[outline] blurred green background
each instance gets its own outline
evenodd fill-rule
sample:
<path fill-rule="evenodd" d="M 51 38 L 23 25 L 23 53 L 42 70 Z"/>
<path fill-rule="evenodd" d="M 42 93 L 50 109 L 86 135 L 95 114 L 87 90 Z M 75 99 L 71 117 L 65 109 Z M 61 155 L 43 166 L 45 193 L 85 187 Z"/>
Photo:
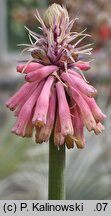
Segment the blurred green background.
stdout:
<path fill-rule="evenodd" d="M 11 129 L 14 124 L 15 120 L 12 113 L 6 109 L 5 104 L 6 100 L 21 86 L 24 81 L 23 77 L 15 72 L 18 61 L 28 58 L 26 54 L 20 56 L 21 48 L 16 47 L 18 43 L 24 43 L 28 42 L 27 32 L 24 27 L 24 24 L 31 29 L 38 31 L 38 24 L 34 17 L 34 11 L 37 8 L 42 16 L 48 5 L 54 2 L 66 5 L 71 17 L 80 17 L 78 23 L 74 26 L 73 30 L 80 31 L 87 27 L 87 32 L 92 35 L 92 40 L 94 43 L 94 49 L 92 57 L 94 60 L 92 63 L 92 69 L 86 73 L 86 76 L 89 80 L 98 90 L 98 96 L 96 99 L 103 112 L 107 114 L 107 118 L 104 123 L 106 130 L 101 135 L 96 136 L 92 133 L 85 131 L 86 141 L 86 148 L 82 150 L 75 149 L 71 150 L 67 150 L 66 167 L 66 199 L 81 199 L 85 200 L 94 199 L 111 199 L 111 0 L 105 0 L 86 1 L 79 0 L 75 1 L 71 0 L 67 1 L 27 0 L 0 0 L 0 51 L 0 199 L 47 199 L 48 171 L 48 143 L 41 145 L 35 145 L 33 137 L 32 139 L 20 138 L 11 133 Z"/>

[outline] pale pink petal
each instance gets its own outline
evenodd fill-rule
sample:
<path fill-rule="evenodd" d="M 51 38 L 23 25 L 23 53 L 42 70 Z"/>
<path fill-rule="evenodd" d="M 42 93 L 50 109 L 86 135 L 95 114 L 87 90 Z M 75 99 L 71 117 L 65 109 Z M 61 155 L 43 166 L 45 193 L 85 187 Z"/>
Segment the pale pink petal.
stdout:
<path fill-rule="evenodd" d="M 73 136 L 73 128 L 71 118 L 69 106 L 67 101 L 65 91 L 63 86 L 61 82 L 57 82 L 56 85 L 57 94 L 58 100 L 59 113 L 60 121 L 61 129 L 61 133 L 65 136 L 69 135 Z"/>
<path fill-rule="evenodd" d="M 70 74 L 74 76 L 75 77 L 76 76 L 81 79 L 83 79 L 83 78 L 80 74 L 73 70 L 69 69 L 68 70 L 68 74 Z"/>
<path fill-rule="evenodd" d="M 64 73 L 63 74 L 62 72 L 61 77 L 63 81 L 68 83 L 68 85 L 73 87 L 82 92 L 88 96 L 92 97 L 96 96 L 97 92 L 97 90 L 92 86 L 88 84 L 83 80 L 82 80 L 79 78 L 70 74 Z"/>
<path fill-rule="evenodd" d="M 45 66 L 37 70 L 31 72 L 26 75 L 25 78 L 28 82 L 38 81 L 39 82 L 43 79 L 50 75 L 51 74 L 56 70 L 57 70 L 57 67 L 52 65 L 48 66 Z"/>
<path fill-rule="evenodd" d="M 26 97 L 23 97 L 16 108 L 14 112 L 14 116 L 18 116 L 20 112 L 21 109 L 25 103 L 29 98 L 31 96 L 35 89 L 37 89 L 38 84 L 36 84 L 36 85 L 32 87 L 32 89 L 24 96 Z"/>
<path fill-rule="evenodd" d="M 63 135 L 62 136 L 60 123 L 59 114 L 57 110 L 56 123 L 55 121 L 54 135 L 54 142 L 56 146 L 59 146 L 64 144 L 65 140 L 65 139 Z"/>
<path fill-rule="evenodd" d="M 32 123 L 32 119 L 33 113 L 32 111 L 32 115 L 31 115 L 29 120 L 26 126 L 24 136 L 27 137 L 32 137 L 34 127 Z"/>
<path fill-rule="evenodd" d="M 79 69 L 85 71 L 90 69 L 91 67 L 89 62 L 83 62 L 79 61 L 81 62 L 77 61 L 79 62 L 74 63 L 74 66 L 78 67 Z"/>
<path fill-rule="evenodd" d="M 21 110 L 17 119 L 15 127 L 12 130 L 12 132 L 17 134 L 18 135 L 25 136 L 25 132 L 27 125 L 30 120 L 31 116 L 33 112 L 34 105 L 35 105 L 41 91 L 43 87 L 44 83 L 43 81 L 42 81 L 35 90 L 30 97 L 23 106 Z"/>
<path fill-rule="evenodd" d="M 30 73 L 32 71 L 38 70 L 39 69 L 44 66 L 44 65 L 37 63 L 31 63 L 27 65 L 25 64 L 21 64 L 17 66 L 17 72 L 23 73 L 21 72 L 28 74 L 26 73 Z"/>
<path fill-rule="evenodd" d="M 47 115 L 49 104 L 50 93 L 51 87 L 54 81 L 54 76 L 49 76 L 46 81 L 39 97 L 36 105 L 34 114 L 33 118 L 33 122 L 35 125 L 40 127 L 45 125 L 46 123 Z"/>
<path fill-rule="evenodd" d="M 81 115 L 79 112 L 78 107 L 77 109 L 77 105 L 71 110 L 72 118 L 73 126 L 74 130 L 74 134 L 75 142 L 78 148 L 84 148 L 85 146 L 85 140 L 83 132 L 84 128 L 84 125 L 82 120 Z"/>
<path fill-rule="evenodd" d="M 82 96 L 87 103 L 90 108 L 91 111 L 96 121 L 96 122 L 100 122 L 104 120 L 106 117 L 106 115 L 102 113 L 101 109 L 100 109 L 96 103 L 96 101 L 92 98 L 87 97 L 86 95 L 82 94 Z"/>
<path fill-rule="evenodd" d="M 97 136 L 99 134 L 102 133 L 103 130 L 105 130 L 104 126 L 99 122 L 99 124 L 98 122 L 94 131 Z"/>
<path fill-rule="evenodd" d="M 55 88 L 53 88 L 51 94 L 49 102 L 49 106 L 48 110 L 47 117 L 46 125 L 43 126 L 41 130 L 39 135 L 39 139 L 40 139 L 47 142 L 49 139 L 53 128 L 55 117 L 56 100 L 56 92 Z"/>
<path fill-rule="evenodd" d="M 23 99 L 24 101 L 24 98 L 28 97 L 28 95 L 31 95 L 33 91 L 34 91 L 37 86 L 37 82 L 32 83 L 34 84 L 30 83 L 26 83 L 18 90 L 16 94 L 11 97 L 6 103 L 6 106 L 12 110 L 12 111 L 15 110 L 16 107 L 21 104 Z"/>
<path fill-rule="evenodd" d="M 70 88 L 70 90 L 71 96 L 76 103 L 79 107 L 82 117 L 84 124 L 87 128 L 89 131 L 94 130 L 96 126 L 96 123 L 91 111 L 87 103 L 86 102 L 77 90 L 73 88 Z"/>

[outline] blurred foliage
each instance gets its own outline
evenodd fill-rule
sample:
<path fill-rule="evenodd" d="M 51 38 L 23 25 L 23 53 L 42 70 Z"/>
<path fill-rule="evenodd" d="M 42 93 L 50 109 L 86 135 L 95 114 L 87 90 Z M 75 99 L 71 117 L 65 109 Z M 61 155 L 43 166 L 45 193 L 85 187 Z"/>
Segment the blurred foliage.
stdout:
<path fill-rule="evenodd" d="M 110 165 L 111 164 L 111 160 L 107 153 L 107 149 L 108 147 L 104 136 L 96 137 L 92 134 L 93 135 L 90 134 L 87 138 L 86 142 L 87 144 L 86 149 L 82 151 L 81 152 L 77 151 L 72 152 L 72 154 L 69 160 L 67 170 L 66 187 L 67 199 L 72 199 L 72 200 L 76 199 L 87 200 L 111 199 L 111 170 L 108 165 L 108 161 Z M 103 146 L 104 145 L 106 145 L 106 152 Z M 109 148 L 109 151 L 111 151 L 111 148 Z"/>
<path fill-rule="evenodd" d="M 94 48 L 97 50 L 102 48 L 106 46 L 110 43 L 111 37 L 111 1 L 109 0 L 96 0 L 94 1 L 84 0 L 84 5 L 82 0 L 72 1 L 74 0 L 68 0 L 70 1 L 64 0 L 62 1 L 60 0 L 60 4 L 61 2 L 64 3 L 66 5 L 71 17 L 77 17 L 79 18 L 79 22 L 78 23 L 74 25 L 74 29 L 78 31 L 81 31 L 81 27 L 83 29 L 87 29 L 87 32 L 93 37 L 94 43 Z"/>
<path fill-rule="evenodd" d="M 26 29 L 25 30 L 24 25 L 33 30 L 39 31 L 38 27 L 38 23 L 34 15 L 36 10 L 36 8 L 42 10 L 44 10 L 47 6 L 47 0 L 40 1 L 38 0 L 18 0 L 20 1 L 14 0 L 16 1 L 11 0 L 7 0 L 7 25 L 8 41 L 9 49 L 10 51 L 19 49 L 18 48 L 17 45 L 19 43 L 25 43 L 29 42 L 28 37 L 28 35 Z"/>
<path fill-rule="evenodd" d="M 8 199 L 6 198 L 13 199 L 31 199 L 36 198 L 34 199 L 39 199 L 39 198 L 44 199 L 44 195 L 46 190 L 47 190 L 47 179 L 46 181 L 47 176 L 46 173 L 48 173 L 48 151 L 47 146 L 46 144 L 44 149 L 44 145 L 40 146 L 39 145 L 37 146 L 33 140 L 33 137 L 32 139 L 24 138 L 19 137 L 11 133 L 11 128 L 15 119 L 8 117 L 7 119 L 7 123 L 1 132 L 0 149 L 0 199 Z M 41 193 L 43 187 L 44 191 L 42 192 Z M 45 178 L 45 182 L 44 184 L 44 180 Z M 30 185 L 28 183 L 29 181 Z"/>
<path fill-rule="evenodd" d="M 25 152 L 29 147 L 29 141 L 25 138 L 23 139 L 19 137 L 15 136 L 12 134 L 10 132 L 12 124 L 12 121 L 7 119 L 8 125 L 7 123 L 5 127 L 1 133 L 0 151 L 0 164 L 2 164 L 2 166 L 0 166 L 0 179 L 1 179 L 11 174 L 17 170 L 17 167 L 20 162 L 25 160 L 24 154 L 25 156 Z"/>

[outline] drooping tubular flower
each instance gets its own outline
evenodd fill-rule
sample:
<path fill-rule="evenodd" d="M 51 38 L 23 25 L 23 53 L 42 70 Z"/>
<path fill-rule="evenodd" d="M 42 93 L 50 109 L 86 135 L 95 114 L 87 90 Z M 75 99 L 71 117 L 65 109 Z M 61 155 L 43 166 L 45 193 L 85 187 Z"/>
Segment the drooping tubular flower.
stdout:
<path fill-rule="evenodd" d="M 54 133 L 54 139 L 55 145 L 59 146 L 65 143 L 68 148 L 73 148 L 75 144 L 79 148 L 84 148 L 85 144 L 84 131 L 83 132 L 85 126 L 89 131 L 93 131 L 97 134 L 101 133 L 104 128 L 101 122 L 103 121 L 106 116 L 100 110 L 94 99 L 97 93 L 97 90 L 87 82 L 82 72 L 90 69 L 90 62 L 81 60 L 86 56 L 91 54 L 92 47 L 90 48 L 91 44 L 84 45 L 80 46 L 82 40 L 89 35 L 85 34 L 83 30 L 81 33 L 71 32 L 71 30 L 75 20 L 69 20 L 68 12 L 65 8 L 57 4 L 52 4 L 46 11 L 43 20 L 37 11 L 36 19 L 40 22 L 42 34 L 39 34 L 28 29 L 30 44 L 26 44 L 26 48 L 22 51 L 27 51 L 31 53 L 31 59 L 25 64 L 18 64 L 17 71 L 25 74 L 25 78 L 26 82 L 15 95 L 8 100 L 6 104 L 9 109 L 13 111 L 17 119 L 16 123 L 12 130 L 12 132 L 23 137 L 31 137 L 35 129 L 36 143 L 41 143 L 49 140 L 52 132 Z"/>

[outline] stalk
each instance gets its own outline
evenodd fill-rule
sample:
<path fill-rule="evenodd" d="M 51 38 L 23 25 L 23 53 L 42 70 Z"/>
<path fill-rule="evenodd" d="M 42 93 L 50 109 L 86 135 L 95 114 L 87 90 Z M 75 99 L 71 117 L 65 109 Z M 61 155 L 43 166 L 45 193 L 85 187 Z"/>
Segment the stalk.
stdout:
<path fill-rule="evenodd" d="M 64 200 L 65 198 L 65 187 L 64 182 L 65 164 L 65 145 L 60 146 L 59 149 L 54 144 L 54 138 L 53 134 L 52 134 L 49 141 L 49 176 L 48 195 L 48 199 L 51 200 Z"/>

